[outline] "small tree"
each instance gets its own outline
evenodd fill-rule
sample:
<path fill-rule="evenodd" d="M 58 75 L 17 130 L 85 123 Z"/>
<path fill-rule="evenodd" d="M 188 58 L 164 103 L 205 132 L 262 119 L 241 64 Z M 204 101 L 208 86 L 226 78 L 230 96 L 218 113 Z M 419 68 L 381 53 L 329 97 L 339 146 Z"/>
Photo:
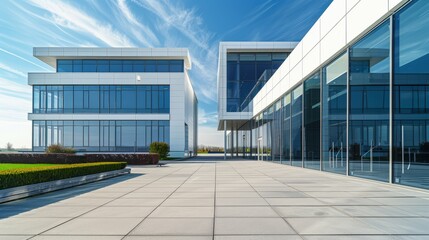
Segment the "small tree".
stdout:
<path fill-rule="evenodd" d="M 6 147 L 7 151 L 12 151 L 13 149 L 13 144 L 9 142 L 6 144 Z"/>
<path fill-rule="evenodd" d="M 152 142 L 150 145 L 149 152 L 152 153 L 158 153 L 160 157 L 160 159 L 166 159 L 169 152 L 170 151 L 169 146 L 167 143 L 163 142 Z"/>

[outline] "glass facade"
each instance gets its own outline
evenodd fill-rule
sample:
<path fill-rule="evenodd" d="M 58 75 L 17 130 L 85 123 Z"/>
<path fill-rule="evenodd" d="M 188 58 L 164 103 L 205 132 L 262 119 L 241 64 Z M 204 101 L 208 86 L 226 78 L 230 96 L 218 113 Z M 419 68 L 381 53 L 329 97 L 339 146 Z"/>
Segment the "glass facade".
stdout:
<path fill-rule="evenodd" d="M 336 173 L 429 189 L 429 28 L 429 1 L 416 0 L 409 3 L 341 53 L 332 61 L 316 70 L 314 74 L 289 91 L 249 122 L 250 130 L 240 132 L 249 138 L 245 143 L 255 147 L 251 152 L 253 158 Z M 244 149 L 238 146 L 236 150 Z"/>
<path fill-rule="evenodd" d="M 288 53 L 227 53 L 227 112 L 235 112 L 248 111 L 248 104 L 271 76 L 280 66 L 284 61 L 288 55 Z"/>
<path fill-rule="evenodd" d="M 184 72 L 184 64 L 183 60 L 131 60 L 109 59 L 95 60 L 97 59 L 80 59 L 76 60 L 66 59 L 57 59 L 57 72 Z"/>
<path fill-rule="evenodd" d="M 51 85 L 47 86 L 41 85 L 33 86 L 33 113 L 169 113 L 170 105 L 170 87 L 167 85 L 76 85 L 63 85 L 65 86 Z"/>
<path fill-rule="evenodd" d="M 425 188 L 429 188 L 429 85 L 429 20 L 427 16 L 429 11 L 429 1 L 420 0 L 412 2 L 395 15 L 393 19 L 394 28 L 393 35 L 393 59 L 393 127 L 392 131 L 393 139 L 392 153 L 393 157 L 393 180 L 396 183 Z"/>
<path fill-rule="evenodd" d="M 78 151 L 125 152 L 147 152 L 151 143 L 155 141 L 160 141 L 170 143 L 170 130 L 169 121 L 150 121 L 143 121 L 33 121 L 33 151 L 44 151 L 46 147 L 52 144 L 60 144 L 66 147 L 72 147 Z"/>

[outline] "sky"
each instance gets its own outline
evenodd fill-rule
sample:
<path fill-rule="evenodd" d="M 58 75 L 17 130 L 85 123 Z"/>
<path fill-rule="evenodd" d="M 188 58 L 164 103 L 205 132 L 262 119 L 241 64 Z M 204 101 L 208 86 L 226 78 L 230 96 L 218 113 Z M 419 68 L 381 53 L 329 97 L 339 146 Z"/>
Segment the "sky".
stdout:
<path fill-rule="evenodd" d="M 218 47 L 220 41 L 299 41 L 330 4 L 331 0 L 172 0 L 95 0 L 83 1 L 35 0 L 19 1 L 7 0 L 1 1 L 0 16 L 0 148 L 5 147 L 7 142 L 11 142 L 15 148 L 31 147 L 31 121 L 27 121 L 27 115 L 31 110 L 31 87 L 27 85 L 27 72 L 54 72 L 55 70 L 32 56 L 34 47 L 181 47 L 189 49 L 193 66 L 189 72 L 199 103 L 199 145 L 223 146 L 223 132 L 217 132 L 217 69 Z"/>

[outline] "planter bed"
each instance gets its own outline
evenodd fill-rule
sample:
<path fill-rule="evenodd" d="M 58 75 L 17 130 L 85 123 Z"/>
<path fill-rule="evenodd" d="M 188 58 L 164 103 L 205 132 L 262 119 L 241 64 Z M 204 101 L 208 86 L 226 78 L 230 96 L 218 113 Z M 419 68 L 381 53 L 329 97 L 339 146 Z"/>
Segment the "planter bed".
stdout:
<path fill-rule="evenodd" d="M 158 164 L 159 158 L 159 154 L 139 153 L 134 154 L 122 153 L 90 153 L 82 155 L 55 153 L 46 154 L 44 153 L 9 153 L 5 154 L 0 154 L 0 163 L 21 163 L 25 164 L 34 163 L 57 164 L 83 163 L 100 162 L 126 162 L 127 164 L 138 165 L 145 165 Z"/>
<path fill-rule="evenodd" d="M 106 172 L 71 178 L 53 181 L 35 184 L 17 187 L 0 190 L 0 203 L 2 203 L 24 198 L 32 196 L 50 192 L 72 187 L 81 185 L 102 180 L 130 173 L 130 168 Z"/>

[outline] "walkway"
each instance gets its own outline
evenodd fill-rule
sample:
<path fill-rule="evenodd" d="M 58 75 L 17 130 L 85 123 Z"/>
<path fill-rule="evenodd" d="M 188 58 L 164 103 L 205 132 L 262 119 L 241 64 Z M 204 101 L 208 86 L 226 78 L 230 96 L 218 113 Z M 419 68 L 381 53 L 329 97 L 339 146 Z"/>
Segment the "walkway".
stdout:
<path fill-rule="evenodd" d="M 80 239 L 94 238 L 99 239 L 175 239 L 198 240 L 214 239 L 218 240 L 255 239 L 384 239 L 429 239 L 429 192 L 415 190 L 344 176 L 264 162 L 248 161 L 214 161 L 207 158 L 198 158 L 190 161 L 174 162 L 162 167 L 133 167 L 130 175 L 9 203 L 0 205 L 0 239 Z"/>

